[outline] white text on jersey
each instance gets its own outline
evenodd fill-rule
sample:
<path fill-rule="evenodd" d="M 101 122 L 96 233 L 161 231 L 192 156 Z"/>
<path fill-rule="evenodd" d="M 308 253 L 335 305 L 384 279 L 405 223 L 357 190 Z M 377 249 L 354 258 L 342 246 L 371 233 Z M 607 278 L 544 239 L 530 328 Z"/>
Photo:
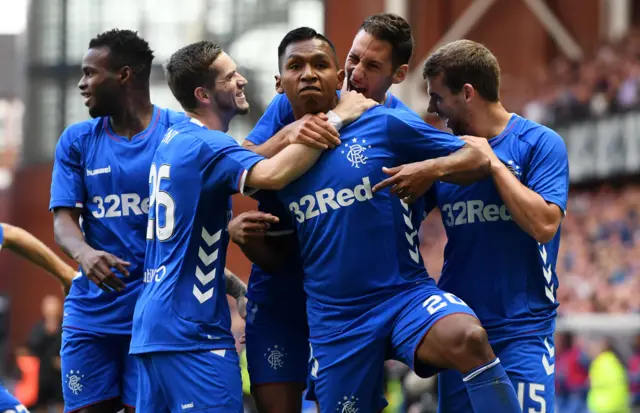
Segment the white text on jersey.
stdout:
<path fill-rule="evenodd" d="M 349 188 L 340 189 L 337 192 L 331 188 L 320 189 L 313 194 L 303 196 L 299 202 L 290 202 L 289 207 L 290 211 L 295 214 L 296 220 L 300 223 L 329 211 L 329 207 L 334 210 L 351 205 L 356 201 L 365 202 L 373 197 L 369 177 L 363 177 L 361 185 L 356 185 L 353 189 Z M 303 213 L 301 207 L 305 209 Z"/>
<path fill-rule="evenodd" d="M 441 208 L 442 212 L 445 216 L 444 222 L 448 227 L 481 222 L 510 221 L 511 217 L 505 205 L 487 204 L 486 206 L 482 200 L 469 200 L 457 202 L 453 204 L 446 204 Z"/>
<path fill-rule="evenodd" d="M 149 206 L 149 198 L 145 198 L 141 200 L 140 196 L 136 193 L 126 193 L 122 194 L 111 194 L 104 197 L 98 196 L 94 196 L 92 199 L 92 203 L 98 208 L 92 211 L 93 216 L 97 218 L 108 218 L 135 215 L 144 215 L 148 214 Z"/>
<path fill-rule="evenodd" d="M 94 169 L 92 170 L 87 169 L 86 172 L 87 176 L 93 176 L 103 174 L 111 173 L 111 168 L 109 164 L 107 167 Z"/>

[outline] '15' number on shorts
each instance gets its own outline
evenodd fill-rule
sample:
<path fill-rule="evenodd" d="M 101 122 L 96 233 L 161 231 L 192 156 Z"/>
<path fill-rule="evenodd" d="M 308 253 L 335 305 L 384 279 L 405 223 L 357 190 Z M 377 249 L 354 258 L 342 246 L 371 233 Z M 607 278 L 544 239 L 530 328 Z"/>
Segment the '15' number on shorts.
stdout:
<path fill-rule="evenodd" d="M 454 295 L 450 293 L 445 293 L 441 295 L 433 295 L 426 299 L 423 304 L 423 307 L 426 308 L 430 315 L 432 315 L 448 305 L 447 301 L 452 304 L 456 305 L 460 305 L 467 306 L 467 304 L 459 298 Z"/>

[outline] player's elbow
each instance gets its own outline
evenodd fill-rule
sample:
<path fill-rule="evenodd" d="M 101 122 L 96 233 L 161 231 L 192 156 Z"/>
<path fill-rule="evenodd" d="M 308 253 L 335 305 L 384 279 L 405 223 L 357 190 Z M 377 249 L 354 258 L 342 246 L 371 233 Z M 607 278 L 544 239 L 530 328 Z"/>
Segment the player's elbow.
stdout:
<path fill-rule="evenodd" d="M 537 225 L 534 231 L 533 237 L 538 243 L 545 244 L 553 240 L 558 230 L 558 226 L 554 223 L 542 223 Z"/>
<path fill-rule="evenodd" d="M 268 190 L 275 190 L 275 191 L 283 189 L 286 185 L 286 175 L 285 171 L 276 169 L 274 164 L 268 160 L 266 161 L 262 161 L 255 165 L 249 173 L 248 173 L 245 185 L 255 189 Z"/>

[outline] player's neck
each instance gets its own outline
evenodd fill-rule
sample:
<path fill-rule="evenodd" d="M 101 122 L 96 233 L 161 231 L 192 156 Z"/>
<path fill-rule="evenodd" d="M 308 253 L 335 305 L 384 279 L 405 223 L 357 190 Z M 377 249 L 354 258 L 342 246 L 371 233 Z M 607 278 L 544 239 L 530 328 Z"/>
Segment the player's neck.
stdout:
<path fill-rule="evenodd" d="M 294 116 L 296 120 L 300 119 L 306 115 L 310 113 L 321 113 L 319 112 L 326 113 L 332 110 L 336 107 L 338 103 L 338 99 L 337 94 L 331 103 L 325 108 L 321 108 L 313 112 L 309 112 L 305 110 L 304 106 L 301 105 L 297 106 L 292 101 L 292 109 Z"/>
<path fill-rule="evenodd" d="M 121 107 L 120 112 L 110 115 L 110 123 L 111 127 L 116 134 L 130 139 L 144 130 L 148 127 L 152 119 L 153 113 L 153 105 L 150 100 L 148 95 L 137 98 L 132 98 L 126 101 Z"/>
<path fill-rule="evenodd" d="M 194 111 L 188 111 L 186 112 L 188 116 L 198 120 L 208 128 L 206 129 L 221 131 L 226 133 L 228 131 L 230 122 L 233 116 L 225 116 L 213 111 L 196 110 Z"/>
<path fill-rule="evenodd" d="M 472 130 L 470 134 L 489 139 L 500 135 L 506 128 L 512 115 L 499 102 L 487 104 L 481 111 L 474 113 L 473 124 Z"/>

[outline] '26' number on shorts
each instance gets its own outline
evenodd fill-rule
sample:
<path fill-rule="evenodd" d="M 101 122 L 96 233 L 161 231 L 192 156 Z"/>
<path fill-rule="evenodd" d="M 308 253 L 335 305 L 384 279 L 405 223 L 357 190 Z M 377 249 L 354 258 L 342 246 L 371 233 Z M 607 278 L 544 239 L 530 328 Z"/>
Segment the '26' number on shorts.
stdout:
<path fill-rule="evenodd" d="M 441 295 L 433 295 L 426 299 L 423 304 L 423 307 L 426 308 L 430 315 L 432 315 L 445 307 L 450 303 L 455 305 L 459 305 L 468 306 L 464 301 L 452 294 L 448 293 L 444 293 Z"/>

